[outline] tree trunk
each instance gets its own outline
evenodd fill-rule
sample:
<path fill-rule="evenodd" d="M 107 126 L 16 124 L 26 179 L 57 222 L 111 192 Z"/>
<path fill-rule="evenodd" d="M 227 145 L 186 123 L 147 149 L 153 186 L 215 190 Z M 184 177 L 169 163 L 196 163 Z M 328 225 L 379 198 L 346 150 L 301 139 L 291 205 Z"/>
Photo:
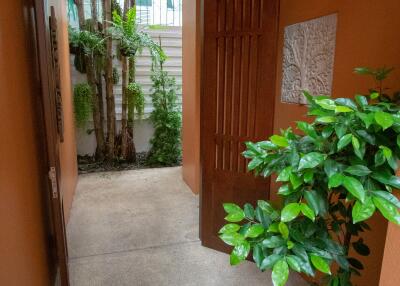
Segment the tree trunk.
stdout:
<path fill-rule="evenodd" d="M 91 9 L 92 21 L 92 25 L 93 31 L 98 31 L 98 17 L 97 4 L 97 0 L 91 0 Z"/>
<path fill-rule="evenodd" d="M 116 120 L 115 107 L 115 99 L 113 91 L 113 74 L 112 51 L 112 37 L 108 31 L 109 27 L 109 22 L 111 22 L 111 0 L 103 0 L 103 27 L 105 34 L 107 38 L 106 43 L 105 75 L 106 94 L 107 108 L 107 145 L 106 156 L 108 161 L 113 160 L 115 155 L 114 147 L 115 143 L 115 124 Z"/>
<path fill-rule="evenodd" d="M 96 158 L 99 160 L 103 160 L 104 156 L 105 147 L 104 136 L 103 126 L 101 124 L 101 118 L 99 108 L 99 95 L 97 91 L 96 82 L 95 72 L 94 67 L 94 58 L 90 55 L 86 55 L 86 68 L 88 84 L 89 84 L 92 90 L 93 97 L 93 121 L 97 145 L 96 152 Z"/>
<path fill-rule="evenodd" d="M 128 132 L 132 140 L 128 141 L 131 146 L 128 146 L 128 149 L 132 152 L 130 152 L 128 160 L 134 162 L 136 162 L 136 149 L 134 139 L 134 129 L 135 111 L 134 107 L 128 106 Z M 129 61 L 129 67 L 128 65 L 129 73 L 129 83 L 131 83 L 135 82 L 135 58 L 130 56 Z M 129 109 L 132 108 L 132 110 Z"/>
<path fill-rule="evenodd" d="M 128 75 L 128 69 L 127 58 L 124 56 L 122 56 L 122 100 L 121 121 L 121 156 L 125 159 L 126 159 L 127 151 L 127 139 L 128 134 L 127 125 L 127 113 L 128 99 L 127 95 Z"/>
<path fill-rule="evenodd" d="M 122 99 L 121 122 L 121 156 L 125 159 L 126 159 L 127 151 L 128 136 L 127 123 L 127 111 L 128 99 L 127 95 L 128 75 L 128 60 L 126 56 L 122 55 L 121 57 L 122 65 Z M 126 19 L 126 15 L 129 9 L 129 2 L 128 0 L 124 0 L 124 3 L 123 18 Z"/>
<path fill-rule="evenodd" d="M 79 26 L 80 30 L 84 30 L 85 26 L 85 15 L 84 11 L 83 2 L 85 0 L 74 0 L 74 2 L 77 7 L 78 16 Z"/>

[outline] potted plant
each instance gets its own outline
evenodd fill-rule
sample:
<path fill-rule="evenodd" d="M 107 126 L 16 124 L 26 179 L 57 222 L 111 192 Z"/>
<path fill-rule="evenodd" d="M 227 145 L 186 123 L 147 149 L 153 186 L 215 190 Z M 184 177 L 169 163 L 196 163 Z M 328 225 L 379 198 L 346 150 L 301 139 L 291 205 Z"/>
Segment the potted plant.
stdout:
<path fill-rule="evenodd" d="M 317 285 L 343 286 L 352 285 L 351 279 L 353 275 L 360 275 L 363 268 L 362 263 L 350 255 L 350 249 L 366 257 L 370 252 L 362 237 L 363 232 L 370 229 L 366 222 L 375 212 L 379 212 L 388 220 L 396 224 L 400 224 L 400 202 L 393 194 L 394 189 L 400 188 L 400 178 L 396 176 L 397 162 L 400 157 L 400 106 L 396 105 L 397 94 L 389 95 L 381 85 L 392 69 L 383 68 L 374 70 L 366 68 L 357 68 L 355 73 L 373 76 L 378 84 L 377 88 L 371 89 L 368 95 L 356 95 L 354 99 L 344 98 L 333 99 L 326 96 L 312 96 L 305 91 L 304 94 L 308 101 L 308 116 L 313 118 L 312 123 L 298 121 L 297 125 L 298 133 L 289 128 L 282 131 L 280 135 L 272 135 L 268 141 L 246 143 L 247 149 L 243 154 L 249 160 L 248 169 L 261 176 L 267 177 L 273 174 L 277 174 L 277 181 L 281 183 L 278 193 L 282 200 L 280 205 L 265 201 L 258 201 L 257 206 L 245 204 L 243 208 L 233 203 L 227 203 L 223 206 L 227 214 L 225 219 L 229 222 L 220 231 L 220 238 L 226 243 L 234 247 L 230 257 L 230 264 L 236 265 L 248 257 L 251 252 L 257 267 L 263 270 L 272 269 L 272 281 L 275 286 L 284 286 L 287 280 L 290 270 L 312 277 L 323 277 L 313 279 Z"/>

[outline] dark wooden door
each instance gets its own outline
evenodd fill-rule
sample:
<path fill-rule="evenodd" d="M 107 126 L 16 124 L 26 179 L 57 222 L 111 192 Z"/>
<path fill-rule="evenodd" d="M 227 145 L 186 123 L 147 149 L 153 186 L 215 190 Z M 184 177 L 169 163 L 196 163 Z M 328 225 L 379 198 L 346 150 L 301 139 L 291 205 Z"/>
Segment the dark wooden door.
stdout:
<path fill-rule="evenodd" d="M 69 286 L 68 263 L 68 256 L 63 206 L 63 198 L 60 189 L 60 169 L 59 148 L 60 144 L 63 140 L 63 120 L 60 83 L 60 74 L 57 37 L 57 22 L 54 7 L 50 7 L 45 0 L 35 0 L 35 15 L 38 67 L 39 67 L 40 79 L 43 127 L 45 136 L 44 142 L 45 146 L 46 175 L 48 184 L 47 192 L 48 204 L 48 213 L 50 225 L 50 244 L 52 268 L 53 272 L 52 277 L 56 285 Z"/>
<path fill-rule="evenodd" d="M 278 0 L 203 0 L 202 38 L 203 42 L 202 64 L 201 123 L 201 152 L 202 176 L 200 234 L 203 245 L 226 252 L 227 248 L 217 236 L 218 231 L 223 224 L 225 215 L 222 205 L 225 201 L 242 204 L 249 202 L 255 203 L 258 199 L 267 199 L 269 195 L 269 181 L 265 179 L 255 178 L 246 171 L 247 162 L 241 155 L 245 148 L 244 142 L 249 141 L 265 140 L 272 133 L 275 89 L 276 52 L 278 20 Z"/>

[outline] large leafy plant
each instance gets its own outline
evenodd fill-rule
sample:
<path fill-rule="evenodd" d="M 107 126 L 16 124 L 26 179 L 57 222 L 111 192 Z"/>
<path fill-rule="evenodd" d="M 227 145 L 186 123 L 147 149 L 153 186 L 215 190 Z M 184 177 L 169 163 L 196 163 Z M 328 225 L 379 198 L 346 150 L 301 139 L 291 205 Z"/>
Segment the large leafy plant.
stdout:
<path fill-rule="evenodd" d="M 355 71 L 360 74 L 372 75 L 378 83 L 377 88 L 371 89 L 367 96 L 358 94 L 354 99 L 344 98 L 333 99 L 325 96 L 312 96 L 305 91 L 304 94 L 308 101 L 308 116 L 312 118 L 311 123 L 298 121 L 296 133 L 290 128 L 282 131 L 280 135 L 271 135 L 270 140 L 255 143 L 247 142 L 247 150 L 242 154 L 249 159 L 248 169 L 259 175 L 266 177 L 277 174 L 277 182 L 281 183 L 278 193 L 282 199 L 280 207 L 268 202 L 259 200 L 255 208 L 248 203 L 242 208 L 230 202 L 223 205 L 228 214 L 225 219 L 229 222 L 220 231 L 220 238 L 226 243 L 234 247 L 229 260 L 232 265 L 238 264 L 252 252 L 253 259 L 261 270 L 272 269 L 272 280 L 275 286 L 285 285 L 290 270 L 314 277 L 320 271 L 322 279 L 315 278 L 316 285 L 343 286 L 352 285 L 351 279 L 353 275 L 359 275 L 364 265 L 352 255 L 353 251 L 365 257 L 371 252 L 362 237 L 362 232 L 370 229 L 366 222 L 376 211 L 395 224 L 400 224 L 399 206 L 400 202 L 392 192 L 400 187 L 400 178 L 396 176 L 397 162 L 400 157 L 400 107 L 393 102 L 392 98 L 382 86 L 382 82 L 391 70 L 384 68 L 375 70 L 360 68 Z"/>

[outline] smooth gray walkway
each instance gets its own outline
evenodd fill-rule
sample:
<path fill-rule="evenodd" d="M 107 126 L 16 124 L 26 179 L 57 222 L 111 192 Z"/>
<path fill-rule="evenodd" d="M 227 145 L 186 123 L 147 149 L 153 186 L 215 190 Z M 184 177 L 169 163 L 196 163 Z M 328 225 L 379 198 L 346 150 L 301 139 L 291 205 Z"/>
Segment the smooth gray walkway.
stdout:
<path fill-rule="evenodd" d="M 181 178 L 181 168 L 171 168 L 151 169 L 82 175 L 79 179 L 77 192 L 74 199 L 70 220 L 67 230 L 70 260 L 70 273 L 72 286 L 161 286 L 165 285 L 176 286 L 196 285 L 234 286 L 238 285 L 266 286 L 273 285 L 270 281 L 270 272 L 260 273 L 252 263 L 246 262 L 236 267 L 229 266 L 229 256 L 201 246 L 198 237 L 198 197 L 192 194 Z M 297 275 L 292 275 L 287 286 L 299 286 L 306 285 Z"/>

